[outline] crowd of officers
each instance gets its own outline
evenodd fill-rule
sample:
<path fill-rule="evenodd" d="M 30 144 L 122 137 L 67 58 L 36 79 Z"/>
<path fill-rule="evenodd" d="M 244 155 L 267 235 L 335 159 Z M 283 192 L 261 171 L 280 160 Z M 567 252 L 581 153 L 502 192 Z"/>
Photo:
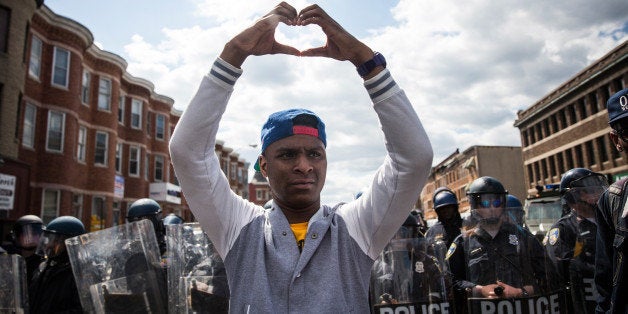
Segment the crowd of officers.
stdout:
<path fill-rule="evenodd" d="M 623 270 L 628 211 L 626 187 L 628 179 L 620 180 L 609 187 L 606 176 L 584 168 L 573 168 L 562 175 L 560 186 L 563 216 L 554 223 L 542 241 L 527 229 L 521 201 L 509 193 L 498 179 L 486 176 L 476 179 L 467 186 L 466 196 L 470 205 L 470 215 L 463 220 L 459 211 L 459 201 L 455 193 L 447 187 L 438 188 L 433 195 L 433 206 L 439 221 L 428 229 L 421 212 L 413 210 L 373 265 L 369 290 L 371 309 L 376 313 L 627 313 L 625 293 L 628 283 Z M 28 294 L 22 299 L 29 301 L 22 308 L 29 313 L 81 313 L 86 311 L 80 297 L 66 240 L 87 234 L 81 220 L 71 216 L 61 216 L 45 224 L 38 216 L 26 215 L 16 221 L 11 232 L 11 245 L 0 249 L 0 258 L 17 255 L 22 261 Z M 128 223 L 142 221 L 150 232 L 154 231 L 156 242 L 154 252 L 162 258 L 155 265 L 157 277 L 152 277 L 162 292 L 149 297 L 161 299 L 161 307 L 150 312 L 166 313 L 169 301 L 166 284 L 169 264 L 165 225 L 184 224 L 182 218 L 172 214 L 162 219 L 160 205 L 152 199 L 140 199 L 130 205 L 126 219 Z M 610 98 L 608 107 L 612 141 L 620 153 L 628 148 L 628 88 Z M 210 300 L 214 303 L 196 303 L 198 313 L 226 313 L 228 309 L 228 287 L 225 280 L 223 289 L 209 288 L 223 291 L 217 300 L 209 293 L 195 300 Z M 207 251 L 197 250 L 198 267 L 188 274 L 211 275 L 207 269 L 223 263 L 208 265 Z M 4 286 L 8 283 L 0 281 L 0 312 L 3 312 Z M 193 282 L 192 293 L 201 291 L 202 282 Z M 125 312 L 125 304 L 121 304 L 120 313 Z M 0 275 L 10 270 L 2 267 Z"/>
<path fill-rule="evenodd" d="M 374 265 L 371 286 L 371 301 L 374 312 L 382 313 L 400 306 L 415 306 L 415 312 L 425 305 L 435 313 L 455 312 L 462 313 L 499 312 L 499 307 L 537 306 L 548 311 L 557 310 L 570 313 L 594 313 L 598 296 L 594 278 L 595 270 L 596 228 L 595 213 L 599 197 L 609 187 L 605 176 L 583 168 L 575 168 L 562 175 L 560 189 L 564 206 L 564 216 L 554 223 L 542 242 L 526 228 L 521 201 L 509 193 L 498 180 L 492 177 L 481 177 L 472 182 L 466 191 L 472 212 L 466 220 L 460 216 L 456 194 L 445 186 L 434 191 L 433 202 L 439 221 L 428 229 L 420 211 L 413 211 Z M 58 217 L 45 225 L 38 216 L 28 215 L 17 220 L 11 233 L 12 245 L 7 251 L 23 256 L 26 266 L 30 313 L 83 312 L 64 240 L 87 233 L 81 221 L 73 216 Z M 160 205 L 151 199 L 140 199 L 130 206 L 126 222 L 132 222 L 147 219 L 152 222 L 161 256 L 166 257 L 165 224 L 183 224 L 182 218 L 172 214 L 162 219 Z M 496 300 L 510 300 L 510 305 L 499 304 Z M 514 301 L 533 299 L 519 304 Z"/>

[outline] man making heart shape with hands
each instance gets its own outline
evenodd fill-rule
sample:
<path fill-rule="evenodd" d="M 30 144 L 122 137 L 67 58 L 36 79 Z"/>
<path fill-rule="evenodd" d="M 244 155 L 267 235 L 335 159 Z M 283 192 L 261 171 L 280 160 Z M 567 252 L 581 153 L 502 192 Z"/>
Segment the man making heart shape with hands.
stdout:
<path fill-rule="evenodd" d="M 371 267 L 381 251 L 404 221 L 421 191 L 430 170 L 433 154 L 430 142 L 417 115 L 406 96 L 387 70 L 384 58 L 347 32 L 320 7 L 314 4 L 298 12 L 284 1 L 269 13 L 229 41 L 201 83 L 199 89 L 179 121 L 170 143 L 171 158 L 184 194 L 192 211 L 224 260 L 230 289 L 230 313 L 296 313 L 369 312 L 368 290 Z M 226 108 L 235 83 L 243 72 L 240 67 L 250 55 L 260 56 L 270 54 L 284 54 L 298 56 L 324 57 L 353 62 L 362 78 L 385 137 L 387 156 L 375 174 L 370 188 L 354 201 L 330 206 L 321 204 L 320 193 L 325 182 L 327 169 L 325 123 L 313 112 L 306 109 L 286 109 L 271 114 L 261 130 L 261 152 L 254 167 L 268 179 L 273 201 L 268 209 L 245 200 L 231 191 L 214 150 L 219 122 Z M 325 46 L 300 51 L 276 41 L 273 35 L 279 22 L 292 26 L 319 25 L 328 38 Z"/>

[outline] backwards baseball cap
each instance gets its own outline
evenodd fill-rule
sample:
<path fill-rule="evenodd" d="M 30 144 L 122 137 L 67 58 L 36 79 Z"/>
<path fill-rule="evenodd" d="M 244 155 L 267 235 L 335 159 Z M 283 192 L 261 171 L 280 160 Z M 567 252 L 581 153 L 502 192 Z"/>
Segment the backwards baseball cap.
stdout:
<path fill-rule="evenodd" d="M 305 109 L 288 109 L 271 114 L 263 126 L 261 133 L 261 154 L 271 144 L 281 139 L 294 135 L 301 134 L 313 136 L 319 138 L 326 148 L 326 141 L 325 126 L 321 119 L 316 114 L 309 110 Z M 254 166 L 255 171 L 260 171 L 259 162 L 259 157 Z"/>
<path fill-rule="evenodd" d="M 621 119 L 628 117 L 628 87 L 618 92 L 609 98 L 607 102 L 607 109 L 609 117 L 609 124 L 616 122 Z"/>

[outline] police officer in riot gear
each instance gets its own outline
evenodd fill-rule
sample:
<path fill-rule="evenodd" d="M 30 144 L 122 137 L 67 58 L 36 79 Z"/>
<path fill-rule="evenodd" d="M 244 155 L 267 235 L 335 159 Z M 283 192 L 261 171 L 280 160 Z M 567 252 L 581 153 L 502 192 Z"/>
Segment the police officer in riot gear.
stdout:
<path fill-rule="evenodd" d="M 65 243 L 66 239 L 87 233 L 83 224 L 78 218 L 70 216 L 62 216 L 52 220 L 43 230 L 36 253 L 47 258 L 41 264 L 33 276 L 29 289 L 30 312 L 35 313 L 82 313 L 82 308 L 76 284 Z"/>
<path fill-rule="evenodd" d="M 523 206 L 520 200 L 515 196 L 511 194 L 507 194 L 507 202 L 506 206 L 505 215 L 509 223 L 513 224 L 521 228 L 528 229 L 525 226 L 525 222 Z"/>
<path fill-rule="evenodd" d="M 563 200 L 570 209 L 570 213 L 556 221 L 547 234 L 544 240 L 545 246 L 559 273 L 562 285 L 569 291 L 574 312 L 592 313 L 595 308 L 595 303 L 598 296 L 594 283 L 596 234 L 597 228 L 595 217 L 595 212 L 597 208 L 597 202 L 601 194 L 609 187 L 605 176 L 584 168 L 575 168 L 566 172 L 561 178 L 560 191 Z"/>
<path fill-rule="evenodd" d="M 442 262 L 433 255 L 433 249 L 428 246 L 426 240 L 420 231 L 420 224 L 417 220 L 415 215 L 411 213 L 386 247 L 372 268 L 371 284 L 370 288 L 371 294 L 370 300 L 374 310 L 385 308 L 393 304 L 404 304 L 416 306 L 420 304 L 437 304 L 441 307 L 448 303 L 451 284 L 450 277 L 446 275 Z"/>
<path fill-rule="evenodd" d="M 35 254 L 35 251 L 39 243 L 40 237 L 43 231 L 43 222 L 37 215 L 25 215 L 16 220 L 11 231 L 11 238 L 14 247 L 17 251 L 25 260 L 27 273 L 27 279 L 30 284 L 30 282 L 33 274 L 43 260 L 42 256 Z"/>
<path fill-rule="evenodd" d="M 162 211 L 161 206 L 154 200 L 147 198 L 143 198 L 135 201 L 129 207 L 127 215 L 127 222 L 132 222 L 147 219 L 151 221 L 154 227 L 155 233 L 160 250 L 160 254 L 164 254 L 166 250 L 165 233 L 164 224 L 161 217 Z"/>
<path fill-rule="evenodd" d="M 477 226 L 467 234 L 459 235 L 451 245 L 447 255 L 454 277 L 454 289 L 459 292 L 466 291 L 467 297 L 484 298 L 519 298 L 529 296 L 547 291 L 545 253 L 540 243 L 528 232 L 522 232 L 514 225 L 508 222 L 503 215 L 505 210 L 507 198 L 507 191 L 499 181 L 494 178 L 485 176 L 472 181 L 467 191 L 467 195 L 471 208 L 471 214 L 477 221 Z M 460 312 L 466 310 L 459 308 Z"/>
<path fill-rule="evenodd" d="M 183 218 L 173 213 L 171 213 L 169 214 L 163 218 L 163 224 L 164 226 L 176 224 L 183 224 L 184 222 Z"/>
<path fill-rule="evenodd" d="M 458 210 L 459 206 L 456 195 L 448 187 L 440 187 L 434 192 L 433 199 L 433 205 L 438 217 L 438 222 L 428 229 L 426 236 L 429 242 L 444 241 L 447 247 L 449 247 L 454 239 L 461 233 L 462 219 Z"/>

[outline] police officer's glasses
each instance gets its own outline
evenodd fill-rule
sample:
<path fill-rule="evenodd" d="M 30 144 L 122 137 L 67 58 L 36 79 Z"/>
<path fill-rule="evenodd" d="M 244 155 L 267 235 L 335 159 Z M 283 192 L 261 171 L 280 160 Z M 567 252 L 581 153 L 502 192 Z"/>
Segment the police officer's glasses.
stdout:
<path fill-rule="evenodd" d="M 471 204 L 473 208 L 499 208 L 505 206 L 505 201 L 503 195 L 487 194 L 482 194 L 474 196 L 471 200 L 472 204 Z"/>

